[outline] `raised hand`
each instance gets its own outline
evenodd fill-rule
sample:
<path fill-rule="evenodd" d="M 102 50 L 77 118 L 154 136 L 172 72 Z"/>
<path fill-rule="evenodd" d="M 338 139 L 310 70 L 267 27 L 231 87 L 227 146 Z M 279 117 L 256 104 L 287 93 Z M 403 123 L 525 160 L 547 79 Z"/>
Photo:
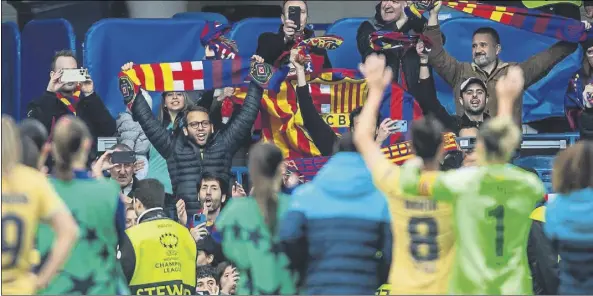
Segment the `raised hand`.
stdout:
<path fill-rule="evenodd" d="M 393 75 L 391 68 L 386 66 L 386 59 L 384 55 L 378 55 L 373 53 L 367 57 L 365 63 L 359 65 L 359 70 L 364 76 L 367 82 L 369 89 L 380 90 L 382 93 L 386 87 L 391 84 L 392 79 Z"/>
<path fill-rule="evenodd" d="M 297 70 L 304 69 L 304 65 L 306 61 L 306 58 L 300 54 L 300 50 L 298 49 L 292 49 L 290 52 L 290 61 L 294 66 Z"/>
<path fill-rule="evenodd" d="M 183 225 L 187 225 L 187 222 L 188 218 L 184 200 L 180 199 L 179 199 L 176 204 L 176 210 L 179 222 Z"/>
<path fill-rule="evenodd" d="M 103 155 L 93 164 L 92 169 L 92 171 L 93 177 L 98 178 L 102 178 L 103 176 L 103 171 L 111 169 L 114 165 L 110 162 L 110 157 L 114 150 L 108 150 L 103 153 Z"/>
<path fill-rule="evenodd" d="M 297 26 L 296 25 L 293 20 L 287 19 L 286 19 L 284 23 L 283 29 L 285 37 L 285 39 L 284 37 L 285 43 L 289 41 L 294 39 L 294 34 L 295 36 Z"/>
<path fill-rule="evenodd" d="M 121 67 L 121 71 L 126 71 L 132 69 L 132 68 L 134 64 L 133 62 L 129 62 L 125 64 Z"/>
<path fill-rule="evenodd" d="M 253 55 L 251 58 L 251 59 L 256 61 L 258 63 L 264 63 L 264 59 L 261 56 L 257 55 Z"/>
<path fill-rule="evenodd" d="M 206 228 L 206 222 L 204 222 L 189 230 L 191 231 L 190 232 L 195 241 L 197 242 L 202 239 L 206 237 L 209 234 L 207 229 Z"/>
<path fill-rule="evenodd" d="M 80 83 L 80 88 L 83 94 L 87 97 L 94 93 L 94 84 L 89 74 L 86 81 Z"/>
<path fill-rule="evenodd" d="M 243 197 L 247 196 L 247 195 L 243 187 L 240 183 L 236 182 L 235 183 L 232 187 L 232 196 L 233 198 L 238 197 Z"/>
<path fill-rule="evenodd" d="M 396 127 L 394 126 L 393 125 L 394 121 L 389 118 L 385 118 L 380 125 L 378 131 L 377 135 L 376 140 L 377 143 L 381 143 L 384 141 L 392 134 L 396 131 Z"/>
<path fill-rule="evenodd" d="M 423 41 L 419 40 L 416 45 L 416 51 L 420 58 L 420 62 L 423 63 L 429 62 L 428 61 L 428 53 L 425 52 L 425 46 Z"/>
<path fill-rule="evenodd" d="M 57 92 L 65 83 L 61 81 L 62 73 L 63 75 L 63 71 L 62 69 L 57 72 L 52 72 L 50 76 L 50 80 L 49 82 L 46 90 L 50 92 Z"/>

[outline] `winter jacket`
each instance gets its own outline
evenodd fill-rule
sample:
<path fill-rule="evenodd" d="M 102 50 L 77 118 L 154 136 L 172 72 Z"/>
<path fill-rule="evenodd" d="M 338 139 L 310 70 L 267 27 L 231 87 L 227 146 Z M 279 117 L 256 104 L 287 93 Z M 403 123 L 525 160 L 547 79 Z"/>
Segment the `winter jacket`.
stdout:
<path fill-rule="evenodd" d="M 558 290 L 559 280 L 559 272 L 558 265 L 559 257 L 557 252 L 554 248 L 550 239 L 545 236 L 544 230 L 546 206 L 541 201 L 529 217 L 533 220 L 528 239 L 527 254 L 532 277 L 533 291 L 534 295 L 556 295 Z"/>
<path fill-rule="evenodd" d="M 593 295 L 593 232 L 591 227 L 593 223 L 593 188 L 588 188 L 566 194 L 560 194 L 554 199 L 548 202 L 545 217 L 544 232 L 551 239 L 560 256 L 560 284 L 558 290 L 558 295 Z"/>
<path fill-rule="evenodd" d="M 150 148 L 150 142 L 144 133 L 139 123 L 134 121 L 130 110 L 128 110 L 119 114 L 116 120 L 118 142 L 126 145 L 134 150 L 137 155 L 147 156 Z M 152 99 L 146 91 L 142 90 L 145 99 L 150 107 L 152 109 Z"/>
<path fill-rule="evenodd" d="M 77 117 L 83 121 L 89 129 L 92 136 L 95 140 L 89 157 L 89 161 L 96 158 L 96 137 L 113 137 L 116 133 L 116 126 L 115 121 L 103 103 L 100 97 L 95 92 L 86 98 L 81 92 L 79 104 L 76 107 Z M 57 98 L 56 93 L 46 91 L 40 98 L 29 103 L 27 109 L 27 117 L 33 118 L 39 120 L 45 127 L 50 135 L 54 125 L 62 116 L 71 114 L 65 105 Z"/>
<path fill-rule="evenodd" d="M 459 61 L 446 52 L 443 45 L 441 29 L 439 25 L 434 26 L 427 26 L 424 32 L 425 36 L 429 38 L 432 44 L 431 50 L 429 53 L 429 63 L 434 69 L 453 89 L 453 96 L 456 106 L 456 114 L 461 115 L 465 112 L 458 99 L 460 92 L 460 87 L 461 83 L 471 77 L 476 77 L 481 79 L 486 83 L 488 91 L 489 97 L 485 111 L 492 116 L 496 116 L 497 110 L 497 98 L 495 88 L 497 81 L 506 74 L 510 66 L 517 65 L 521 67 L 524 73 L 525 83 L 525 89 L 538 81 L 543 77 L 558 63 L 577 49 L 578 44 L 564 41 L 560 41 L 548 49 L 543 51 L 520 63 L 509 63 L 498 60 L 497 64 L 494 70 L 489 74 L 473 63 Z M 522 122 L 522 108 L 523 104 L 522 100 L 516 100 L 515 104 L 513 118 L 517 119 L 517 124 L 520 126 Z"/>
<path fill-rule="evenodd" d="M 196 144 L 180 130 L 171 133 L 154 117 L 150 108 L 140 92 L 132 105 L 132 113 L 135 119 L 141 126 L 146 135 L 156 150 L 166 159 L 174 195 L 185 201 L 189 216 L 197 212 L 200 208 L 197 188 L 203 172 L 207 171 L 219 175 L 228 183 L 231 176 L 231 161 L 234 154 L 240 147 L 240 143 L 246 138 L 250 136 L 251 129 L 258 114 L 263 91 L 256 83 L 251 83 L 241 111 L 229 127 L 222 131 L 216 132 L 210 136 L 206 145 L 201 147 Z M 165 200 L 165 207 L 174 205 L 175 200 Z"/>
<path fill-rule="evenodd" d="M 285 35 L 283 31 L 283 25 L 281 25 L 277 33 L 267 32 L 261 34 L 258 39 L 258 46 L 256 50 L 256 54 L 262 57 L 266 63 L 274 65 L 277 59 L 285 52 L 289 52 L 295 44 L 294 41 L 284 42 Z M 322 68 L 327 69 L 332 68 L 331 63 L 327 55 L 326 49 L 313 48 L 311 51 L 313 55 L 323 57 L 323 64 Z M 307 39 L 313 37 L 315 32 L 305 27 L 304 32 L 304 38 Z"/>
<path fill-rule="evenodd" d="M 370 38 L 371 34 L 377 31 L 389 31 L 405 33 L 411 33 L 412 30 L 416 33 L 421 33 L 427 21 L 424 17 L 420 19 L 410 19 L 400 28 L 397 27 L 396 22 L 391 22 L 387 23 L 382 20 L 380 9 L 380 3 L 375 6 L 375 15 L 371 18 L 360 25 L 357 31 L 356 37 L 358 50 L 362 58 L 362 62 L 366 61 L 366 57 L 375 52 L 370 46 Z M 406 52 L 399 50 L 390 50 L 382 53 L 386 56 L 387 64 L 394 72 L 394 80 L 399 81 L 413 96 L 417 97 L 419 74 L 419 67 L 420 59 L 414 48 L 412 48 Z M 400 80 L 400 65 L 403 72 L 403 80 Z"/>
<path fill-rule="evenodd" d="M 312 181 L 298 187 L 292 194 L 292 202 L 280 225 L 280 238 L 293 267 L 300 272 L 303 280 L 301 294 L 311 295 L 350 294 L 371 295 L 382 284 L 387 281 L 391 263 L 392 249 L 392 234 L 390 226 L 391 219 L 386 198 L 373 184 L 371 175 L 360 154 L 352 152 L 340 152 L 333 156 L 324 166 Z"/>

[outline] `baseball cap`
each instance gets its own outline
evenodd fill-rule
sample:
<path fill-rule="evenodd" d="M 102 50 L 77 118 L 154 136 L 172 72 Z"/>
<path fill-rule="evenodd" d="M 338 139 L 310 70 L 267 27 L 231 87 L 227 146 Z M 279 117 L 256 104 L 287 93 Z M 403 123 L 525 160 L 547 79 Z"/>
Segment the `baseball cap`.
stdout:
<path fill-rule="evenodd" d="M 460 88 L 460 95 L 464 92 L 469 85 L 476 83 L 480 84 L 484 89 L 485 93 L 488 94 L 487 86 L 486 85 L 484 81 L 479 78 L 475 77 L 471 77 L 461 83 Z"/>

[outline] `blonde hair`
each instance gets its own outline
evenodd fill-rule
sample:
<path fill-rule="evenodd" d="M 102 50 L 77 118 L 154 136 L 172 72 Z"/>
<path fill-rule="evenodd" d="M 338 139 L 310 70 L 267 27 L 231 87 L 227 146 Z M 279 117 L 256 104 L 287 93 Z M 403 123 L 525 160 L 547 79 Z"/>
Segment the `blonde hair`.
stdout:
<path fill-rule="evenodd" d="M 13 168 L 18 165 L 21 161 L 22 157 L 22 144 L 20 135 L 20 131 L 15 122 L 10 116 L 6 115 L 2 115 L 2 134 L 1 138 L 2 144 L 2 155 L 1 153 L 2 161 L 1 168 L 3 174 L 10 174 Z"/>
<path fill-rule="evenodd" d="M 508 162 L 513 156 L 521 141 L 522 135 L 521 130 L 517 127 L 515 122 L 510 117 L 495 117 L 495 118 L 488 120 L 479 131 L 478 135 L 478 139 L 483 145 L 483 151 L 479 151 L 482 162 L 491 163 L 501 163 Z"/>
<path fill-rule="evenodd" d="M 593 188 L 593 142 L 585 140 L 579 142 L 565 150 L 557 154 L 554 163 L 552 175 L 552 179 L 554 192 L 566 194 L 586 188 Z"/>
<path fill-rule="evenodd" d="M 72 166 L 77 157 L 86 159 L 88 156 L 88 151 L 83 151 L 83 145 L 86 140 L 91 139 L 91 135 L 85 123 L 81 120 L 71 115 L 67 115 L 60 118 L 56 124 L 53 135 L 53 147 L 52 152 L 56 165 L 56 176 L 62 180 L 71 180 L 73 176 Z"/>

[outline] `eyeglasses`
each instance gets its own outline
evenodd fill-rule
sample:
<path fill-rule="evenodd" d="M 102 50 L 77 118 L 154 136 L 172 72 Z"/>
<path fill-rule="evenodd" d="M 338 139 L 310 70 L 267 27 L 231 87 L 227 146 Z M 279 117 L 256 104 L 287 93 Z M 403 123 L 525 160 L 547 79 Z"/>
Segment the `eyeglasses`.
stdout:
<path fill-rule="evenodd" d="M 201 126 L 200 125 L 204 128 L 208 128 L 209 127 L 211 123 L 207 120 L 203 120 L 205 121 L 197 121 L 191 122 L 187 125 L 193 129 L 197 129 Z"/>

